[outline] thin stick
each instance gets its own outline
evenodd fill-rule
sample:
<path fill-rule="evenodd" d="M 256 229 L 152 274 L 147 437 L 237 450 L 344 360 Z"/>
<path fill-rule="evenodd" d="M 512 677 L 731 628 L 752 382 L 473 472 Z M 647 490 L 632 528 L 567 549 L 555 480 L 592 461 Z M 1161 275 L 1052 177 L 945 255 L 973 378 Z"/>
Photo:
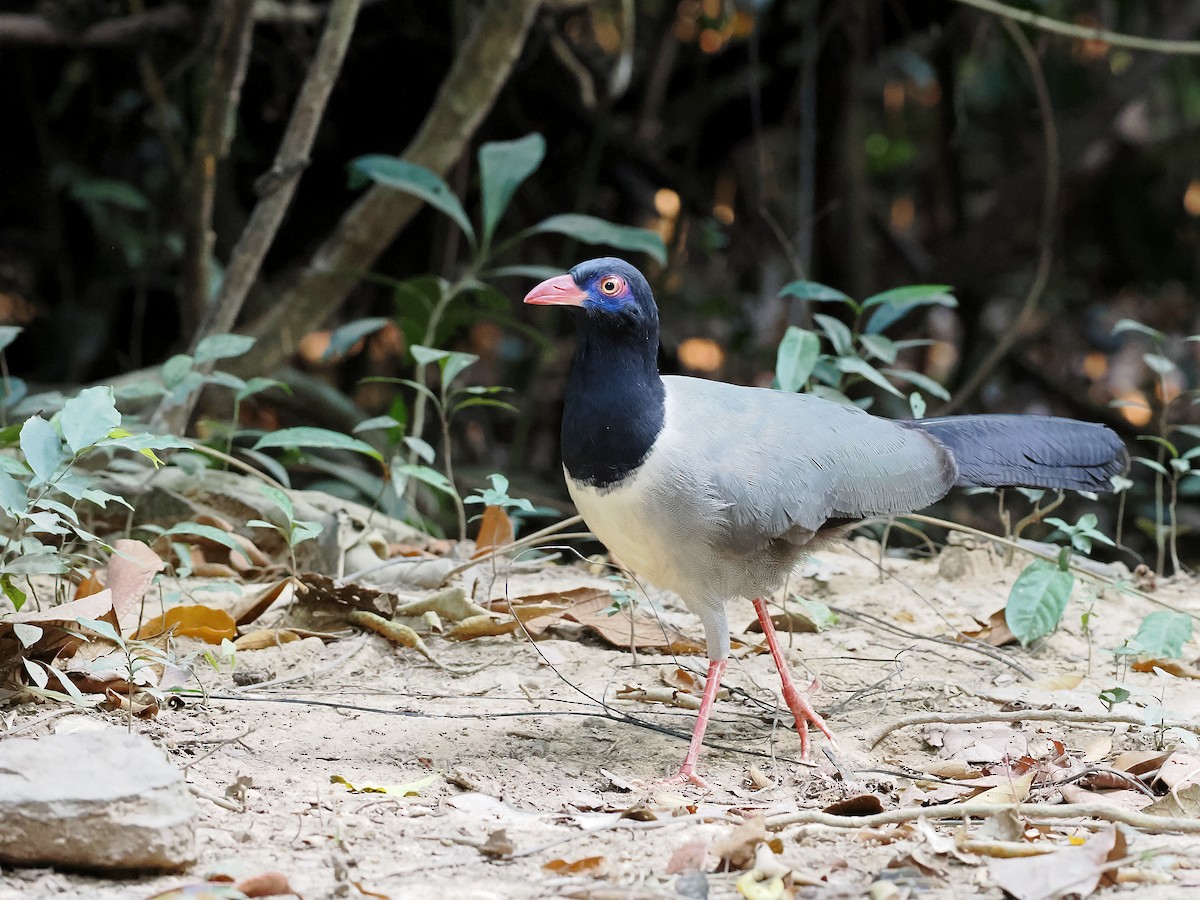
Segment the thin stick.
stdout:
<path fill-rule="evenodd" d="M 1100 28 L 1077 25 L 1009 6 L 994 0 L 958 0 L 960 3 L 1049 32 L 1086 41 L 1100 41 L 1116 47 L 1175 55 L 1200 55 L 1200 42 L 1157 39 L 1124 34 Z"/>
<path fill-rule="evenodd" d="M 1044 804 L 1000 804 L 969 802 L 932 807 L 909 807 L 861 817 L 831 815 L 818 810 L 806 810 L 766 817 L 766 827 L 776 830 L 792 825 L 815 824 L 838 828 L 873 828 L 925 819 L 957 819 L 969 817 L 983 818 L 1014 812 L 1021 816 L 1056 820 L 1089 818 L 1124 824 L 1153 833 L 1177 832 L 1200 835 L 1200 820 L 1159 816 L 1127 810 L 1101 803 L 1052 805 Z"/>
<path fill-rule="evenodd" d="M 866 739 L 872 748 L 894 731 L 910 726 L 926 724 L 972 724 L 988 722 L 1044 721 L 1098 725 L 1105 724 L 1126 724 L 1147 726 L 1146 720 L 1142 717 L 1116 713 L 1091 713 L 1061 710 L 1023 710 L 1011 712 L 990 712 L 986 711 L 962 713 L 930 712 L 916 713 L 897 719 L 866 735 Z M 1200 724 L 1184 721 L 1164 721 L 1160 724 L 1162 728 L 1176 728 L 1200 734 Z"/>

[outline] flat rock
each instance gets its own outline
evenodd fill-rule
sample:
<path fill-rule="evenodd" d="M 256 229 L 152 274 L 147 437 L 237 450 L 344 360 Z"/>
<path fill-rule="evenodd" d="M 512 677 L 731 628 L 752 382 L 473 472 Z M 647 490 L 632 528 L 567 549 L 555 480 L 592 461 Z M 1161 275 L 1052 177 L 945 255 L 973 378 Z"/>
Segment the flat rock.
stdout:
<path fill-rule="evenodd" d="M 182 775 L 147 738 L 114 727 L 102 730 L 56 735 L 33 739 L 16 738 L 0 741 L 0 863 L 94 870 L 122 870 L 179 871 L 195 859 L 195 804 Z"/>

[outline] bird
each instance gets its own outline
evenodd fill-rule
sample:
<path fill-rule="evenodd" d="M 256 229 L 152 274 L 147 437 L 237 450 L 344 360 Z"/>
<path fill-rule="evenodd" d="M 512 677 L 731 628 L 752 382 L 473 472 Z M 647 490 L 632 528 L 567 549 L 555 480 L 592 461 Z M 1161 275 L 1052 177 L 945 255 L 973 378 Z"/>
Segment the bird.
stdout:
<path fill-rule="evenodd" d="M 537 285 L 524 297 L 525 304 L 571 308 L 576 324 L 576 347 L 566 389 L 561 430 L 561 455 L 568 491 L 589 529 L 618 560 L 654 585 L 677 594 L 702 623 L 709 664 L 701 703 L 684 763 L 669 783 L 705 785 L 696 769 L 706 728 L 731 649 L 727 604 L 744 597 L 755 607 L 806 757 L 810 723 L 833 742 L 832 731 L 792 679 L 766 604 L 804 555 L 863 518 L 908 513 L 933 504 L 956 486 L 1014 486 L 1099 492 L 1112 491 L 1111 477 L 1126 469 L 1126 449 L 1116 434 L 1103 425 L 1050 416 L 989 414 L 892 420 L 818 396 L 658 373 L 659 313 L 650 285 L 640 270 L 620 258 L 608 257 L 586 261 Z"/>

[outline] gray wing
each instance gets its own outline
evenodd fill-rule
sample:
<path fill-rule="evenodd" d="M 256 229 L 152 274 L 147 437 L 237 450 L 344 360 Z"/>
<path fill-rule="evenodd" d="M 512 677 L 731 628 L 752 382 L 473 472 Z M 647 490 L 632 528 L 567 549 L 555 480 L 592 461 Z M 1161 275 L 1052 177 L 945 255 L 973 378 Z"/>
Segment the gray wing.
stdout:
<path fill-rule="evenodd" d="M 663 437 L 674 444 L 670 457 L 678 462 L 677 477 L 705 497 L 706 516 L 723 546 L 735 552 L 749 552 L 780 538 L 803 545 L 831 518 L 856 517 L 915 511 L 943 497 L 957 479 L 954 459 L 944 446 L 923 431 L 810 395 L 743 387 L 685 377 L 666 376 L 666 417 Z"/>

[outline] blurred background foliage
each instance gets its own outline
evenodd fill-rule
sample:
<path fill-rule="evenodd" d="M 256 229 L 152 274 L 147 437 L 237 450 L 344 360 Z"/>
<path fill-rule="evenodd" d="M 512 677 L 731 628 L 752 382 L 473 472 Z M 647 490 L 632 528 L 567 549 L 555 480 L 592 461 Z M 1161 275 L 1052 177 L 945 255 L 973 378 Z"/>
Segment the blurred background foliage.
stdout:
<path fill-rule="evenodd" d="M 240 311 L 239 328 L 260 338 L 239 373 L 282 378 L 294 394 L 264 393 L 238 408 L 244 424 L 262 430 L 303 423 L 344 430 L 395 407 L 396 384 L 366 376 L 405 376 L 428 321 L 419 297 L 430 276 L 458 279 L 471 253 L 452 223 L 431 208 L 416 208 L 363 264 L 343 267 L 337 293 L 304 280 L 334 246 L 376 226 L 346 218 L 363 194 L 348 181 L 348 163 L 366 154 L 411 154 L 442 175 L 473 216 L 479 205 L 477 147 L 540 132 L 547 158 L 516 194 L 503 226 L 509 234 L 556 214 L 578 212 L 657 231 L 670 250 L 666 266 L 634 255 L 654 283 L 663 314 L 664 370 L 769 385 L 777 346 L 789 325 L 810 325 L 813 306 L 779 290 L 803 277 L 858 297 L 911 282 L 952 285 L 958 307 L 933 306 L 903 320 L 892 336 L 933 340 L 905 351 L 901 364 L 947 386 L 955 410 L 1062 414 L 1109 423 L 1148 458 L 1162 451 L 1136 441 L 1149 432 L 1193 447 L 1196 436 L 1169 430 L 1196 421 L 1200 322 L 1200 61 L 1200 1 L 1050 0 L 1009 6 L 1077 28 L 1073 36 L 1013 22 L 971 3 L 838 0 L 364 0 L 308 159 L 273 178 L 299 177 L 296 195 Z M 26 327 L 5 362 L 36 389 L 136 377 L 195 342 L 201 317 L 268 181 L 280 142 L 334 1 L 13 0 L 0 15 L 0 324 Z M 515 413 L 479 408 L 457 419 L 451 440 L 464 491 L 502 470 L 522 496 L 565 509 L 557 462 L 558 405 L 570 351 L 569 329 L 555 317 L 519 307 L 531 278 L 508 274 L 443 316 L 434 346 L 478 354 L 471 383 L 513 386 Z M 457 83 L 462 107 L 490 77 L 497 89 L 439 145 L 420 142 L 477 22 L 488 28 Z M 552 233 L 526 239 L 504 263 L 563 268 L 606 251 Z M 1125 562 L 1153 552 L 1154 471 L 1134 467 Z M 1198 478 L 1182 481 L 1177 526 L 1183 562 L 1200 560 Z M 331 329 L 368 317 L 388 317 L 389 325 L 329 355 Z M 1175 42 L 1162 53 L 1133 49 L 1086 31 L 1092 27 Z M 994 504 L 960 495 L 949 515 L 982 522 Z M 907 416 L 907 404 L 876 391 L 874 411 Z M 196 219 L 204 188 L 212 213 Z M 1147 365 L 1146 353 L 1170 360 L 1171 367 Z M 1113 327 L 1130 318 L 1153 332 Z"/>

